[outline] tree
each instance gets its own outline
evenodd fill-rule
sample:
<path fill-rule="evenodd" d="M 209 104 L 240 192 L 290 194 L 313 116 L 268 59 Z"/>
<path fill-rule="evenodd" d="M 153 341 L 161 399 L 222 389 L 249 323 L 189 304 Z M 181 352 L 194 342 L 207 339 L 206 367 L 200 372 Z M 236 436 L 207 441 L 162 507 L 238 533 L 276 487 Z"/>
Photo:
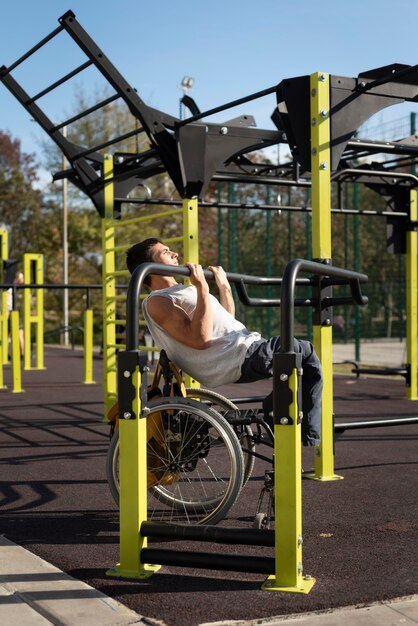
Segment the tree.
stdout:
<path fill-rule="evenodd" d="M 39 241 L 42 237 L 40 230 L 42 226 L 43 200 L 42 194 L 36 187 L 38 180 L 36 173 L 36 164 L 33 156 L 21 152 L 21 145 L 19 139 L 13 139 L 10 133 L 0 130 L 0 221 L 9 232 L 10 256 L 19 259 L 24 252 L 36 252 L 40 250 Z"/>

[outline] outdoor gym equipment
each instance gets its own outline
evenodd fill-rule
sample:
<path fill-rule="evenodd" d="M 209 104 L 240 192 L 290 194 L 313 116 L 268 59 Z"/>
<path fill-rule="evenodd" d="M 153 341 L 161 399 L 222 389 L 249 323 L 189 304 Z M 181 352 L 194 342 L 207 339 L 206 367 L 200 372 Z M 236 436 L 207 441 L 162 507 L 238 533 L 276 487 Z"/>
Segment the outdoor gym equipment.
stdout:
<path fill-rule="evenodd" d="M 174 444 L 188 428 L 189 420 L 209 421 L 209 415 L 220 424 L 228 425 L 226 419 L 203 403 L 182 399 L 163 397 L 149 403 L 145 359 L 138 350 L 139 301 L 144 280 L 150 274 L 190 276 L 189 268 L 150 263 L 143 264 L 134 271 L 129 285 L 127 299 L 126 350 L 118 354 L 118 375 L 120 515 L 120 563 L 109 571 L 108 575 L 132 578 L 145 578 L 155 571 L 154 563 L 264 573 L 270 575 L 263 589 L 308 594 L 314 582 L 313 578 L 303 574 L 302 561 L 301 480 L 301 414 L 299 397 L 302 356 L 293 352 L 295 289 L 301 271 L 313 275 L 307 279 L 313 290 L 313 298 L 303 299 L 303 303 L 322 309 L 341 300 L 324 296 L 322 292 L 335 282 L 350 285 L 351 295 L 341 297 L 342 302 L 364 305 L 368 300 L 362 295 L 360 284 L 367 280 L 366 275 L 318 263 L 298 259 L 289 263 L 282 279 L 275 279 L 281 283 L 281 346 L 273 361 L 274 463 L 276 520 L 274 533 L 264 530 L 220 529 L 204 526 L 196 527 L 172 524 L 165 525 L 146 520 L 149 501 L 147 492 L 150 486 L 154 497 L 161 479 L 162 492 L 157 490 L 157 498 L 171 505 L 177 515 L 189 506 L 191 514 L 199 514 L 199 505 L 205 510 L 207 499 L 184 498 L 179 491 L 174 501 L 166 491 L 166 480 L 172 486 L 178 480 L 182 465 L 190 462 L 189 449 L 185 458 L 179 458 L 177 446 L 170 457 L 171 434 L 181 433 L 179 438 L 174 437 Z M 147 537 L 174 537 L 196 540 L 272 546 L 275 550 L 275 558 L 236 556 L 198 552 L 159 550 L 147 547 Z M 242 448 L 232 428 L 230 433 L 236 440 L 237 459 L 229 461 L 235 483 L 232 498 L 224 498 L 216 492 L 210 502 L 223 505 L 201 522 L 219 520 L 239 493 L 243 478 Z M 199 458 L 202 446 L 194 440 L 192 454 L 193 463 L 209 463 L 218 477 L 216 439 L 204 439 L 204 454 Z M 267 279 L 239 274 L 226 273 L 230 282 L 239 284 L 241 291 L 246 292 L 245 284 L 259 284 Z M 147 423 L 151 415 L 151 420 L 162 420 L 156 430 L 167 428 L 168 437 L 156 437 L 153 422 Z M 175 460 L 172 466 L 156 466 L 155 457 Z M 157 455 L 155 451 L 157 443 L 166 445 L 163 454 Z M 206 269 L 205 278 L 214 279 L 212 272 Z M 220 473 L 224 476 L 226 466 L 221 466 Z M 211 444 L 215 447 L 213 462 Z M 173 418 L 177 424 L 172 428 Z M 226 445 L 225 436 L 221 444 Z"/>
<path fill-rule="evenodd" d="M 60 148 L 71 166 L 55 175 L 55 181 L 66 177 L 90 198 L 102 219 L 103 240 L 104 379 L 106 414 L 116 400 L 116 295 L 115 279 L 119 270 L 115 266 L 116 246 L 114 235 L 125 205 L 134 203 L 130 196 L 132 190 L 158 174 L 167 172 L 182 200 L 183 234 L 184 262 L 199 262 L 197 222 L 198 198 L 203 196 L 211 181 L 246 182 L 267 185 L 305 186 L 311 188 L 312 210 L 312 257 L 317 261 L 331 264 L 331 182 L 339 185 L 343 179 L 373 185 L 393 215 L 387 216 L 390 231 L 389 242 L 398 251 L 406 250 L 407 320 L 407 359 L 410 375 L 407 394 L 410 399 L 418 399 L 417 378 L 417 178 L 393 176 L 393 165 L 370 164 L 366 171 L 352 165 L 358 155 L 364 158 L 384 152 L 416 159 L 418 147 L 412 138 L 390 143 L 375 142 L 354 137 L 359 126 L 375 113 L 389 106 L 406 101 L 416 102 L 418 94 L 418 66 L 395 64 L 366 71 L 353 78 L 318 72 L 309 75 L 285 79 L 273 86 L 182 120 L 146 105 L 133 87 L 129 84 L 78 22 L 73 12 L 69 11 L 59 18 L 59 26 L 15 62 L 0 69 L 0 80 Z M 322 436 L 315 458 L 315 478 L 322 481 L 339 479 L 334 472 L 333 442 L 332 311 L 315 311 L 313 334 L 316 351 L 323 365 L 324 377 Z M 71 71 L 34 94 L 29 94 L 15 78 L 15 71 L 46 44 L 51 45 L 60 35 L 67 35 L 85 55 L 85 61 Z M 110 89 L 110 95 L 102 101 L 58 123 L 53 122 L 41 108 L 42 98 L 79 76 L 88 69 L 96 71 Z M 117 101 L 124 103 L 133 117 L 132 130 L 117 136 L 111 136 L 95 145 L 81 146 L 71 141 L 71 125 Z M 252 115 L 241 115 L 217 124 L 206 121 L 209 116 L 272 94 L 276 96 L 271 117 L 277 130 L 258 129 Z M 288 145 L 294 158 L 290 163 L 261 165 L 250 160 L 251 153 L 281 143 Z M 122 141 L 145 134 L 152 145 L 134 153 L 118 151 Z M 115 152 L 113 157 L 102 153 L 110 147 Z M 146 198 L 137 201 L 146 204 Z"/>

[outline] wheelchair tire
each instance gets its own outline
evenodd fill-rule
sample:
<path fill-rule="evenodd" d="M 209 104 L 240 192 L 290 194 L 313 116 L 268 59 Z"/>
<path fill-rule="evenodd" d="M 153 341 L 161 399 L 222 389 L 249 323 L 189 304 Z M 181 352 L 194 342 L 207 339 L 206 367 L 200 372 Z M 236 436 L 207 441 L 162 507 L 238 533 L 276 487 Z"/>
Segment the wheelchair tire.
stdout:
<path fill-rule="evenodd" d="M 185 398 L 174 397 L 157 399 L 148 403 L 150 412 L 146 419 L 154 425 L 154 436 L 148 435 L 147 448 L 148 470 L 148 520 L 172 523 L 199 524 L 215 524 L 222 520 L 236 500 L 242 487 L 244 474 L 244 463 L 242 450 L 236 434 L 225 418 L 212 408 L 200 402 Z M 119 506 L 119 436 L 117 431 L 113 436 L 108 451 L 106 464 L 108 484 L 115 502 Z"/>
<path fill-rule="evenodd" d="M 243 451 L 244 463 L 244 473 L 243 486 L 247 483 L 253 471 L 255 460 L 255 445 L 253 439 L 253 433 L 250 425 L 234 425 L 233 428 L 240 442 L 241 447 Z M 200 388 L 186 388 L 187 397 L 194 398 L 206 402 L 219 413 L 223 416 L 224 412 L 235 411 L 239 415 L 240 411 L 238 407 L 227 398 L 211 390 Z"/>

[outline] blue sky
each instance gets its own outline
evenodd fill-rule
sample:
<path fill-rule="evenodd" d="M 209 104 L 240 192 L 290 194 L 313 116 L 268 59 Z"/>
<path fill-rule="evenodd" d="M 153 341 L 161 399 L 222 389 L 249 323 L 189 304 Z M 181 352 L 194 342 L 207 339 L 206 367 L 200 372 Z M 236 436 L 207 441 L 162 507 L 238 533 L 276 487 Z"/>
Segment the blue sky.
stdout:
<path fill-rule="evenodd" d="M 193 77 L 195 82 L 191 94 L 203 111 L 279 83 L 282 79 L 321 71 L 344 76 L 357 76 L 360 72 L 396 62 L 414 65 L 418 62 L 416 27 L 418 20 L 418 0 L 298 0 L 213 0 L 206 2 L 187 0 L 71 0 L 16 0 L 2 5 L 0 47 L 0 65 L 8 66 L 57 26 L 59 17 L 69 9 L 128 81 L 135 87 L 145 102 L 168 113 L 178 115 L 181 92 L 178 86 L 184 74 Z M 43 134 L 4 86 L 0 85 L 0 128 L 21 139 L 24 152 L 36 152 Z M 22 69 L 21 78 L 31 84 L 36 79 L 44 87 L 72 68 L 46 49 L 40 70 Z M 271 129 L 270 116 L 274 106 L 274 95 L 244 106 L 245 113 L 254 115 L 258 126 Z M 55 104 L 55 114 L 60 120 L 74 112 L 71 101 L 75 94 L 67 93 Z M 418 105 L 406 104 L 393 107 L 378 115 L 381 122 L 406 115 Z M 240 110 L 233 115 L 225 111 L 219 119 L 226 119 L 244 111 Z"/>

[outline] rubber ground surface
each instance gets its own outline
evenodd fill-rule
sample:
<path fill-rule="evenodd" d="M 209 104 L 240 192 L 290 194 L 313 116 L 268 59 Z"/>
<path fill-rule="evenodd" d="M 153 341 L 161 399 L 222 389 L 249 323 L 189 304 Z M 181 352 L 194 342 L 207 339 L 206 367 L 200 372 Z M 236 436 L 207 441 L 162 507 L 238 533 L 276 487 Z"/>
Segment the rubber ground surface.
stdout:
<path fill-rule="evenodd" d="M 335 444 L 335 472 L 343 476 L 343 480 L 327 482 L 303 481 L 303 570 L 317 579 L 309 595 L 264 592 L 260 588 L 265 576 L 238 573 L 165 567 L 145 582 L 107 578 L 105 571 L 118 561 L 118 515 L 106 485 L 105 460 L 108 443 L 108 428 L 102 421 L 102 386 L 82 384 L 83 366 L 82 353 L 50 348 L 45 353 L 46 370 L 23 372 L 23 393 L 0 392 L 0 440 L 1 488 L 0 533 L 73 576 L 85 582 L 143 615 L 173 626 L 194 625 L 221 620 L 249 620 L 372 602 L 411 595 L 416 592 L 417 569 L 416 560 L 417 528 L 416 510 L 418 424 L 346 432 Z M 336 376 L 334 382 L 336 421 L 388 418 L 418 414 L 418 403 L 405 400 L 404 379 Z M 251 527 L 263 479 L 265 466 L 258 462 L 252 477 L 223 526 Z M 268 393 L 268 383 L 224 389 L 231 396 Z M 229 553 L 265 554 L 269 549 L 228 546 L 221 549 Z M 312 450 L 303 450 L 304 471 L 313 465 Z M 101 382 L 101 362 L 98 357 L 95 361 L 95 379 Z M 10 386 L 10 370 L 5 367 L 5 383 Z"/>

